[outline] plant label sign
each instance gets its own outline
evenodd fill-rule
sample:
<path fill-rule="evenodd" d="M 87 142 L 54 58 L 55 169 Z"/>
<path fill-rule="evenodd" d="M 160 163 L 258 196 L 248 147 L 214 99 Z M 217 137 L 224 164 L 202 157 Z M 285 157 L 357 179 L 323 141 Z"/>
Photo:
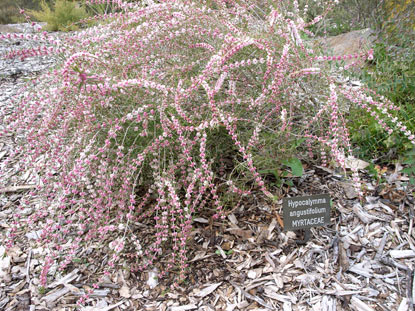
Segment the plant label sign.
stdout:
<path fill-rule="evenodd" d="M 308 229 L 312 227 L 324 226 L 330 223 L 330 208 L 331 210 L 330 197 L 327 193 L 319 195 L 285 198 L 283 200 L 283 213 L 284 231 L 293 231 L 301 229 Z"/>

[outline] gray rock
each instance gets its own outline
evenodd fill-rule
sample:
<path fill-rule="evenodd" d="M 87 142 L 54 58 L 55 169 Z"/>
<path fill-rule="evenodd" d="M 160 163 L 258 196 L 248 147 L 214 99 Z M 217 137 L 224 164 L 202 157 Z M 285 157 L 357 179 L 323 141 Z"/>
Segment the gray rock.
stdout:
<path fill-rule="evenodd" d="M 322 47 L 324 50 L 329 51 L 329 55 L 341 56 L 343 55 L 358 54 L 369 50 L 373 47 L 376 37 L 374 31 L 368 28 L 367 29 L 357 30 L 331 37 L 325 38 L 319 38 L 317 41 Z M 345 64 L 349 64 L 356 60 L 354 59 L 350 60 L 345 60 Z"/>

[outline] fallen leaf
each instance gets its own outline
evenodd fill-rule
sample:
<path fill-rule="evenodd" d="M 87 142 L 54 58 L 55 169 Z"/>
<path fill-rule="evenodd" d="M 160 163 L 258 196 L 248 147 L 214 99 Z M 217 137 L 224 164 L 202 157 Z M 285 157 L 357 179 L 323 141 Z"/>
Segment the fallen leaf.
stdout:
<path fill-rule="evenodd" d="M 124 298 L 129 298 L 131 297 L 130 290 L 126 285 L 124 285 L 120 288 L 119 292 L 120 296 Z"/>
<path fill-rule="evenodd" d="M 210 222 L 207 220 L 207 219 L 199 217 L 200 218 L 194 218 L 193 221 L 196 222 L 206 224 Z"/>
<path fill-rule="evenodd" d="M 282 229 L 283 227 L 284 229 L 284 224 L 282 219 L 278 213 L 276 213 L 276 217 L 278 222 Z"/>
<path fill-rule="evenodd" d="M 230 228 L 225 231 L 229 231 L 232 234 L 242 237 L 244 239 L 248 239 L 252 237 L 253 236 L 253 232 L 250 230 L 245 230 L 238 228 Z"/>
<path fill-rule="evenodd" d="M 356 158 L 352 156 L 350 156 L 346 158 L 345 163 L 345 167 L 351 169 L 361 170 L 364 169 L 370 165 L 369 163 L 362 160 Z"/>
<path fill-rule="evenodd" d="M 339 182 L 340 185 L 343 189 L 345 193 L 347 198 L 349 199 L 353 199 L 358 197 L 358 193 L 355 188 L 353 184 L 344 182 Z"/>
<path fill-rule="evenodd" d="M 217 289 L 222 283 L 221 281 L 220 283 L 218 283 L 212 284 L 208 286 L 203 289 L 198 293 L 196 295 L 197 297 L 201 297 L 202 298 L 207 296 Z"/>
<path fill-rule="evenodd" d="M 228 217 L 228 218 L 231 222 L 233 224 L 237 225 L 238 223 L 238 221 L 235 215 L 232 213 L 233 214 L 229 214 Z"/>

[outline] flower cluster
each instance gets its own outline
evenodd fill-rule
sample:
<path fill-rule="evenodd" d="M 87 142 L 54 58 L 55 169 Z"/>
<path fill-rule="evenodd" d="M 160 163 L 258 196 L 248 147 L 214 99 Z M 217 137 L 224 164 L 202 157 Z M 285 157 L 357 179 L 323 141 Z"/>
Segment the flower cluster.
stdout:
<path fill-rule="evenodd" d="M 330 156 L 344 168 L 350 147 L 342 105 L 346 102 L 357 105 L 379 117 L 379 123 L 389 132 L 395 124 L 414 144 L 414 136 L 396 121 L 389 112 L 394 106 L 370 91 L 336 84 L 329 70 L 320 65 L 322 61 L 369 57 L 365 54 L 332 58 L 316 54 L 302 36 L 310 25 L 318 22 L 319 18 L 306 24 L 301 17 L 297 2 L 277 1 L 262 20 L 253 6 L 244 6 L 235 1 L 216 1 L 219 5 L 213 9 L 192 1 L 163 1 L 143 7 L 115 0 L 117 12 L 98 17 L 102 24 L 69 35 L 64 43 L 44 37 L 53 48 L 40 48 L 39 53 L 59 53 L 63 61 L 57 69 L 41 77 L 36 89 L 24 96 L 11 116 L 1 116 L 9 133 L 26 133 L 14 156 L 24 155 L 21 165 L 36 171 L 40 178 L 37 194 L 43 198 L 43 204 L 29 221 L 42 226 L 41 242 L 48 245 L 50 251 L 42 281 L 52 261 L 58 261 L 62 270 L 91 243 L 98 241 L 113 254 L 107 263 L 109 270 L 127 254 L 135 253 L 136 267 L 142 271 L 156 264 L 162 276 L 178 267 L 180 278 L 185 276 L 188 259 L 187 243 L 192 229 L 192 219 L 196 212 L 217 218 L 224 215 L 223 195 L 246 196 L 253 187 L 272 197 L 260 169 L 263 157 L 284 156 L 276 153 L 300 137 L 306 137 L 306 155 L 324 160 Z M 35 55 L 24 51 L 13 53 L 9 57 Z M 227 169 L 218 166 L 229 159 L 233 166 Z M 151 231 L 152 235 L 140 236 L 139 230 Z M 245 187 L 238 179 L 249 181 Z"/>

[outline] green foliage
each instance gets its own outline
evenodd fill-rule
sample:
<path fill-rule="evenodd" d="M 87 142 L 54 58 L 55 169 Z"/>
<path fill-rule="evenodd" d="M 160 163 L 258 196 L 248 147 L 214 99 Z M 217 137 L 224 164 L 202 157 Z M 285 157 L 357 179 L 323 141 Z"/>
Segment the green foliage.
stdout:
<path fill-rule="evenodd" d="M 279 165 L 272 169 L 261 169 L 259 172 L 264 175 L 272 177 L 275 180 L 270 182 L 270 184 L 279 188 L 284 185 L 293 186 L 293 181 L 291 177 L 301 177 L 304 173 L 302 162 L 297 157 L 293 157 L 282 161 Z M 285 170 L 284 166 L 290 168 Z"/>
<path fill-rule="evenodd" d="M 394 146 L 398 143 L 404 144 L 404 141 L 397 135 L 389 135 L 385 133 L 383 129 L 375 119 L 369 115 L 362 114 L 361 109 L 352 109 L 348 118 L 350 135 L 354 148 L 354 154 L 359 158 L 370 160 L 377 158 L 382 160 L 382 162 L 388 161 L 395 157 L 397 153 L 397 149 Z"/>
<path fill-rule="evenodd" d="M 402 36 L 399 47 L 386 42 L 382 42 L 375 45 L 374 50 L 374 60 L 365 66 L 358 78 L 365 84 L 390 100 L 400 107 L 400 111 L 395 112 L 395 116 L 401 120 L 403 124 L 411 131 L 415 131 L 415 107 L 412 105 L 415 100 L 415 55 L 414 44 L 408 43 L 408 36 Z M 387 135 L 383 130 L 375 118 L 362 113 L 358 110 L 352 110 L 349 120 L 352 141 L 355 146 L 359 146 L 356 151 L 358 156 L 367 159 L 382 157 L 383 162 L 404 154 L 413 146 L 409 143 L 398 134 Z"/>
<path fill-rule="evenodd" d="M 372 178 L 376 181 L 377 185 L 381 184 L 381 183 L 385 182 L 385 179 L 381 176 L 387 171 L 387 167 L 381 167 L 378 165 L 374 165 L 372 162 L 367 168 L 368 173 L 370 174 Z"/>
<path fill-rule="evenodd" d="M 80 28 L 75 24 L 88 16 L 85 7 L 76 2 L 72 2 L 67 0 L 56 0 L 53 5 L 53 9 L 43 0 L 40 4 L 41 10 L 39 11 L 31 10 L 30 13 L 32 15 L 38 20 L 47 23 L 46 29 L 50 31 L 71 31 Z"/>
<path fill-rule="evenodd" d="M 231 249 L 229 250 L 223 250 L 224 254 L 228 256 L 232 254 L 233 254 L 233 250 Z M 220 250 L 216 250 L 215 253 L 216 255 L 221 256 L 221 254 Z"/>
<path fill-rule="evenodd" d="M 291 169 L 292 175 L 296 177 L 301 177 L 303 174 L 304 173 L 303 168 L 301 161 L 297 158 L 294 157 L 287 160 L 283 161 L 283 164 L 287 166 Z"/>
<path fill-rule="evenodd" d="M 43 287 L 44 286 L 39 286 L 38 289 L 39 294 L 42 296 L 46 294 L 47 292 L 47 288 Z"/>
<path fill-rule="evenodd" d="M 365 68 L 361 77 L 362 81 L 372 88 L 376 87 L 378 91 L 395 103 L 398 104 L 403 104 L 413 102 L 415 99 L 415 52 L 409 44 L 407 45 L 396 46 L 390 45 L 385 42 L 377 43 L 374 49 L 374 61 Z"/>
<path fill-rule="evenodd" d="M 410 151 L 405 155 L 405 159 L 403 163 L 407 165 L 407 167 L 402 170 L 402 172 L 408 175 L 410 179 L 410 184 L 415 185 L 415 149 L 414 149 Z"/>

